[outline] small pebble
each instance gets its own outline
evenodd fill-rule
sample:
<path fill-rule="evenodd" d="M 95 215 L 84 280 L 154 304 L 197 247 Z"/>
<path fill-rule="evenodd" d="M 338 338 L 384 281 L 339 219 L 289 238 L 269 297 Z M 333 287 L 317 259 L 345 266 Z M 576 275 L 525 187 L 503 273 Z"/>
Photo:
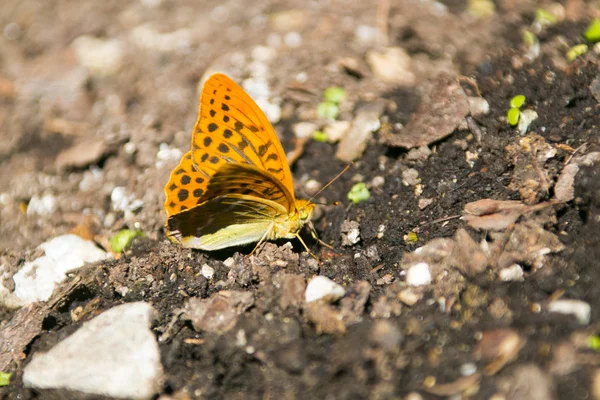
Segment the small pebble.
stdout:
<path fill-rule="evenodd" d="M 517 264 L 512 265 L 503 269 L 499 272 L 499 276 L 502 281 L 522 281 L 524 275 L 523 270 L 521 266 Z"/>
<path fill-rule="evenodd" d="M 520 135 L 525 135 L 527 132 L 531 123 L 537 120 L 538 116 L 537 112 L 533 110 L 524 110 L 520 112 L 520 116 L 517 127 Z"/>
<path fill-rule="evenodd" d="M 211 280 L 214 275 L 215 271 L 214 268 L 213 268 L 206 264 L 204 264 L 201 268 L 201 273 L 205 278 Z"/>
<path fill-rule="evenodd" d="M 289 48 L 298 48 L 302 43 L 302 36 L 297 32 L 289 32 L 284 35 L 283 40 L 284 44 Z"/>
<path fill-rule="evenodd" d="M 480 97 L 468 97 L 467 100 L 469 103 L 470 113 L 472 116 L 476 116 L 487 115 L 490 109 L 489 104 L 484 98 Z"/>
<path fill-rule="evenodd" d="M 317 125 L 313 123 L 307 122 L 301 122 L 293 125 L 292 129 L 296 137 L 300 139 L 311 137 L 313 134 L 317 129 Z"/>
<path fill-rule="evenodd" d="M 591 308 L 590 304 L 580 300 L 568 299 L 560 299 L 552 302 L 548 305 L 548 311 L 551 312 L 565 314 L 570 314 L 575 316 L 580 324 L 585 325 L 589 324 L 591 315 Z"/>
<path fill-rule="evenodd" d="M 385 178 L 381 176 L 375 176 L 372 180 L 370 184 L 372 188 L 379 188 L 384 185 L 385 181 Z"/>
<path fill-rule="evenodd" d="M 406 272 L 406 283 L 411 286 L 418 286 L 430 284 L 432 280 L 429 264 L 422 262 L 411 266 Z"/>
<path fill-rule="evenodd" d="M 345 292 L 344 288 L 327 277 L 319 275 L 312 279 L 307 285 L 305 293 L 305 302 L 309 303 L 321 299 L 331 302 L 334 302 L 344 296 Z"/>
<path fill-rule="evenodd" d="M 304 189 L 305 191 L 308 196 L 312 196 L 316 194 L 322 187 L 323 185 L 319 182 L 313 179 L 308 179 L 304 185 Z"/>
<path fill-rule="evenodd" d="M 419 173 L 416 169 L 410 168 L 403 171 L 402 172 L 402 181 L 404 185 L 409 186 L 413 186 L 417 185 L 420 181 L 419 177 Z"/>
<path fill-rule="evenodd" d="M 470 376 L 476 373 L 477 372 L 477 368 L 476 364 L 472 363 L 465 363 L 460 366 L 460 371 L 461 375 L 466 376 Z"/>
<path fill-rule="evenodd" d="M 52 214 L 57 210 L 58 206 L 58 202 L 55 196 L 51 194 L 47 194 L 40 196 L 34 195 L 31 199 L 27 207 L 27 216 L 48 216 Z"/>
<path fill-rule="evenodd" d="M 327 136 L 329 142 L 333 143 L 337 142 L 343 138 L 351 127 L 351 121 L 333 121 L 327 124 L 324 128 L 324 132 Z"/>

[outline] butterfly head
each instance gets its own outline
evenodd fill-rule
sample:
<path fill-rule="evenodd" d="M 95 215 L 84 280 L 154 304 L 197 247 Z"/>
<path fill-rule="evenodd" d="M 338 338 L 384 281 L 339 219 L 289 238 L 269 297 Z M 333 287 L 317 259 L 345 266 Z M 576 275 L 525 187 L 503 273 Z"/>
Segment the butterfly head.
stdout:
<path fill-rule="evenodd" d="M 296 206 L 298 218 L 301 225 L 306 224 L 311 218 L 314 210 L 315 204 L 310 202 L 309 200 L 297 199 L 296 202 Z"/>

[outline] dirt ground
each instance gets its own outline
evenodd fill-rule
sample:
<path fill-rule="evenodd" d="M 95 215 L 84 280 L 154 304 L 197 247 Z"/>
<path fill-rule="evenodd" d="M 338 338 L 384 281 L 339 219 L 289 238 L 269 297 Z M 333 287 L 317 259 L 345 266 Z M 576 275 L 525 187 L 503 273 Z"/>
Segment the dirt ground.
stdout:
<path fill-rule="evenodd" d="M 600 398 L 600 355 L 587 343 L 600 329 L 600 162 L 580 162 L 574 182 L 574 195 L 559 202 L 556 185 L 566 165 L 600 150 L 600 66 L 598 45 L 570 63 L 564 56 L 572 46 L 585 42 L 582 35 L 593 17 L 600 17 L 599 2 L 497 1 L 489 16 L 478 14 L 473 3 L 464 1 L 420 2 L 409 0 L 295 2 L 289 1 L 36 1 L 4 0 L 0 6 L 0 247 L 3 286 L 13 289 L 12 275 L 27 261 L 39 256 L 38 244 L 73 230 L 108 250 L 108 239 L 124 227 L 144 232 L 120 258 L 92 264 L 70 275 L 66 283 L 79 282 L 49 309 L 41 330 L 11 369 L 13 381 L 0 389 L 0 399 L 74 399 L 99 397 L 61 390 L 34 390 L 23 387 L 22 372 L 34 353 L 46 351 L 101 312 L 121 303 L 149 301 L 160 314 L 154 326 L 166 375 L 160 398 L 257 399 L 427 399 L 431 398 L 516 399 L 536 398 L 577 399 Z M 300 122 L 321 123 L 315 112 L 326 87 L 339 86 L 347 92 L 337 120 L 353 121 L 365 105 L 382 103 L 381 124 L 351 168 L 316 199 L 334 205 L 320 206 L 315 224 L 321 238 L 335 247 L 335 253 L 302 235 L 322 263 L 316 263 L 297 241 L 269 244 L 257 256 L 247 257 L 253 246 L 209 253 L 185 249 L 165 239 L 164 186 L 178 158 L 160 155 L 187 151 L 197 109 L 200 80 L 207 71 L 223 70 L 238 82 L 261 74 L 271 86 L 267 96 L 282 114 L 275 127 L 287 152 L 300 147 L 293 128 Z M 421 156 L 398 144 L 403 131 L 415 130 L 414 115 L 435 114 L 427 103 L 441 73 L 468 97 L 486 99 L 490 112 L 463 114 L 445 136 L 427 143 L 431 153 Z M 255 301 L 226 332 L 196 331 L 190 321 L 176 317 L 190 297 L 208 298 L 223 290 L 251 292 Z M 292 167 L 298 197 L 310 197 L 311 179 L 323 186 L 348 163 L 334 157 L 339 145 L 308 140 Z M 505 229 L 477 229 L 465 217 L 465 205 L 482 199 L 515 200 L 524 208 Z M 303 284 L 315 275 L 324 275 L 346 288 L 345 298 L 316 310 L 303 302 Z M 413 287 L 407 281 L 409 267 L 427 256 L 414 250 L 443 237 L 462 255 L 449 260 L 441 250 L 429 259 L 433 282 Z M 539 115 L 522 135 L 505 121 L 511 97 L 525 94 L 527 108 Z M 560 299 L 581 300 L 591 307 L 590 323 L 581 323 L 574 316 L 548 312 L 550 302 Z M 399 47 L 408 60 L 402 78 L 385 75 L 395 60 L 377 56 Z M 345 196 L 355 182 L 366 182 L 372 197 L 355 205 Z M 522 38 L 525 30 L 535 33 L 540 49 L 534 58 Z M 523 270 L 523 279 L 503 280 L 501 271 L 517 263 Z M 99 57 L 87 54 L 95 46 L 90 37 L 115 44 Z M 350 220 L 358 224 L 361 240 L 348 243 L 344 227 Z M 536 9 L 548 9 L 557 19 L 540 29 Z M 116 207 L 115 186 L 124 188 L 130 207 Z M 488 244 L 496 249 L 480 264 L 474 261 Z M 9 321 L 16 311 L 0 309 L 0 321 Z M 207 264 L 216 272 L 209 280 L 199 272 Z M 85 313 L 74 321 L 73 311 L 83 306 Z M 527 252 L 540 245 L 535 257 Z"/>

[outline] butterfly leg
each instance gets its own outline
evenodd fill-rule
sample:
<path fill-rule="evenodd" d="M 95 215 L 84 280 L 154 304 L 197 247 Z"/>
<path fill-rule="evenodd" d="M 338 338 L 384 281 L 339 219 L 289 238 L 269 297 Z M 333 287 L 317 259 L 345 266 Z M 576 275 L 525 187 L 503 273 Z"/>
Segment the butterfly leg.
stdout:
<path fill-rule="evenodd" d="M 310 251 L 305 243 L 299 234 L 294 235 L 296 236 L 309 254 L 321 264 L 321 262 L 319 258 Z"/>
<path fill-rule="evenodd" d="M 335 251 L 335 248 L 329 244 L 321 240 L 318 236 L 315 228 L 311 221 L 309 221 L 308 226 L 312 237 L 320 244 L 330 249 Z"/>
<path fill-rule="evenodd" d="M 261 245 L 265 243 L 266 239 L 271 231 L 271 229 L 268 229 L 258 242 L 254 249 L 252 251 L 249 255 L 249 256 L 255 253 Z"/>

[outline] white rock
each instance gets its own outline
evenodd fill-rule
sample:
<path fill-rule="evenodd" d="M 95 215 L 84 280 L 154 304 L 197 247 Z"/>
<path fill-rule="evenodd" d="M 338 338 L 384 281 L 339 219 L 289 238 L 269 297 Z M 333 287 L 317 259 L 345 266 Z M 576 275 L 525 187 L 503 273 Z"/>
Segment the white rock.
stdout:
<path fill-rule="evenodd" d="M 311 137 L 317 128 L 317 125 L 313 123 L 309 122 L 300 122 L 293 125 L 292 129 L 296 137 L 300 139 Z"/>
<path fill-rule="evenodd" d="M 149 399 L 162 388 L 163 373 L 158 346 L 154 334 L 149 328 L 156 312 L 149 304 L 142 302 L 124 304 L 113 308 L 85 323 L 72 335 L 60 342 L 48 352 L 34 354 L 32 361 L 24 368 L 23 381 L 25 386 L 39 389 L 60 388 L 119 398 Z"/>
<path fill-rule="evenodd" d="M 407 186 L 414 186 L 416 185 L 420 182 L 419 173 L 416 169 L 412 168 L 410 168 L 403 171 L 402 172 L 402 183 Z"/>
<path fill-rule="evenodd" d="M 166 164 L 170 163 L 174 161 L 179 161 L 183 155 L 182 151 L 177 148 L 171 148 L 165 143 L 161 143 L 159 147 L 159 151 L 157 153 L 157 158 L 156 165 L 157 169 L 159 169 Z"/>
<path fill-rule="evenodd" d="M 67 273 L 81 267 L 87 262 L 93 262 L 108 258 L 109 254 L 98 248 L 93 242 L 85 240 L 76 235 L 68 234 L 53 238 L 39 246 L 46 254 L 31 262 L 26 263 L 13 277 L 15 285 L 14 294 L 25 304 L 40 301 L 48 301 L 56 285 L 64 280 Z"/>
<path fill-rule="evenodd" d="M 297 32 L 289 32 L 284 35 L 283 40 L 284 44 L 288 47 L 291 48 L 296 48 L 302 45 L 302 36 Z"/>
<path fill-rule="evenodd" d="M 360 25 L 356 27 L 354 32 L 355 40 L 362 44 L 373 44 L 377 42 L 380 38 L 381 34 L 378 28 L 373 26 L 365 25 Z"/>
<path fill-rule="evenodd" d="M 499 273 L 499 278 L 503 281 L 522 281 L 524 275 L 523 270 L 521 266 L 517 264 L 512 265 L 503 269 Z"/>
<path fill-rule="evenodd" d="M 214 275 L 215 271 L 214 268 L 213 268 L 206 264 L 204 264 L 201 268 L 201 273 L 205 278 L 211 280 Z"/>
<path fill-rule="evenodd" d="M 517 127 L 520 135 L 525 135 L 531 123 L 538 119 L 538 115 L 536 111 L 530 109 L 526 110 L 520 111 L 520 115 Z"/>
<path fill-rule="evenodd" d="M 406 272 L 406 283 L 411 286 L 418 286 L 430 284 L 432 280 L 429 264 L 422 262 L 411 266 Z"/>
<path fill-rule="evenodd" d="M 31 199 L 27 207 L 27 215 L 30 216 L 48 216 L 52 214 L 56 211 L 58 206 L 58 202 L 55 196 L 51 194 L 47 194 L 40 196 L 34 195 Z"/>
<path fill-rule="evenodd" d="M 345 292 L 344 288 L 327 277 L 319 275 L 312 279 L 307 285 L 305 292 L 305 300 L 307 303 L 321 299 L 326 300 L 330 302 L 334 302 L 344 296 Z"/>
<path fill-rule="evenodd" d="M 226 267 L 231 268 L 235 263 L 235 259 L 233 257 L 229 257 L 223 261 L 223 263 Z"/>
<path fill-rule="evenodd" d="M 371 180 L 370 184 L 372 188 L 379 188 L 384 185 L 385 181 L 385 178 L 382 176 L 376 176 Z"/>
<path fill-rule="evenodd" d="M 548 311 L 551 312 L 565 314 L 571 314 L 575 316 L 580 324 L 585 325 L 589 324 L 591 315 L 591 306 L 587 303 L 583 301 L 579 300 L 569 299 L 560 299 L 551 302 L 548 306 Z"/>
<path fill-rule="evenodd" d="M 141 200 L 136 198 L 134 194 L 128 194 L 126 187 L 115 187 L 111 193 L 111 201 L 113 210 L 118 211 L 132 212 L 137 210 L 144 206 L 144 202 Z"/>
<path fill-rule="evenodd" d="M 489 104 L 484 98 L 480 97 L 475 97 L 471 96 L 466 98 L 469 103 L 470 113 L 472 116 L 476 116 L 487 115 L 490 109 Z"/>
<path fill-rule="evenodd" d="M 192 31 L 189 29 L 179 29 L 171 32 L 161 33 L 157 31 L 154 27 L 148 24 L 133 28 L 130 35 L 133 43 L 142 48 L 153 51 L 158 51 L 167 52 L 180 50 L 185 51 L 191 46 L 192 40 Z"/>
<path fill-rule="evenodd" d="M 266 63 L 273 61 L 277 54 L 277 52 L 274 48 L 265 46 L 257 46 L 252 49 L 252 58 L 255 60 Z"/>
<path fill-rule="evenodd" d="M 345 136 L 349 130 L 351 126 L 351 121 L 333 121 L 327 124 L 324 128 L 324 132 L 327 136 L 328 142 L 333 143 L 337 142 Z"/>
<path fill-rule="evenodd" d="M 109 40 L 99 39 L 92 36 L 85 35 L 79 37 L 74 40 L 72 45 L 79 64 L 87 68 L 93 74 L 101 76 L 115 75 L 121 67 L 124 55 L 124 49 L 120 40 L 115 39 Z"/>

